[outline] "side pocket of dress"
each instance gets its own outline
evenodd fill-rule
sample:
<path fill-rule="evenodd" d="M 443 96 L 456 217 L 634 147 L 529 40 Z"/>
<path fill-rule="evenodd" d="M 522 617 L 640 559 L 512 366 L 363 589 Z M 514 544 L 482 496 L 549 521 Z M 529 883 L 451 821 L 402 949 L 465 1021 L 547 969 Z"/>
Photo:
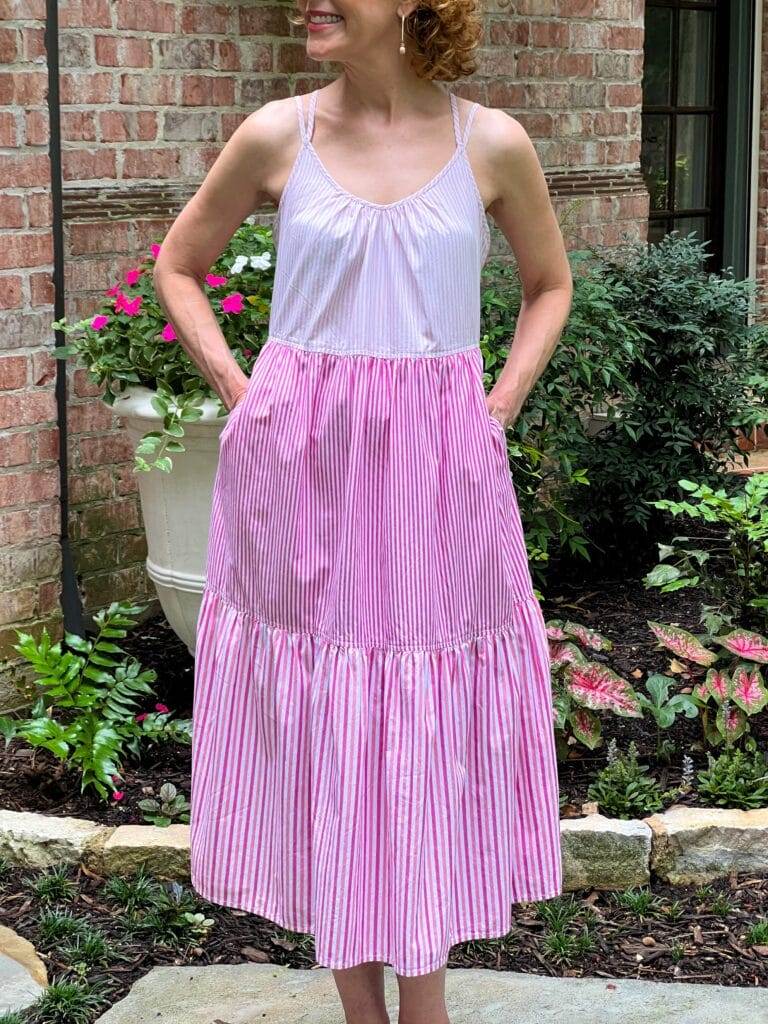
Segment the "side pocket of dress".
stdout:
<path fill-rule="evenodd" d="M 499 442 L 502 455 L 507 466 L 507 471 L 512 474 L 511 466 L 509 464 L 509 458 L 507 449 L 506 430 L 494 416 L 487 412 L 487 417 L 491 425 L 491 429 L 495 436 L 495 440 Z"/>
<path fill-rule="evenodd" d="M 227 415 L 225 423 L 219 436 L 219 443 L 220 445 L 227 439 L 238 419 L 243 407 L 248 400 L 251 388 L 251 384 L 253 377 L 251 375 L 246 389 L 242 396 L 231 411 Z"/>

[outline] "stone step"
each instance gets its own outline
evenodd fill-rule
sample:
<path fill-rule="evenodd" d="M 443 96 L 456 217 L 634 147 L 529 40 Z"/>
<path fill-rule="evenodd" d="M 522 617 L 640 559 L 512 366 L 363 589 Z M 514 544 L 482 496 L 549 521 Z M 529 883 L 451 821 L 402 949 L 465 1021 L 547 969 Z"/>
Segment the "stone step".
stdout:
<path fill-rule="evenodd" d="M 590 1024 L 754 1024 L 768 1020 L 768 989 L 625 980 L 559 978 L 472 968 L 446 971 L 446 992 L 451 1024 Z M 341 1024 L 343 1018 L 332 972 L 326 969 L 299 970 L 271 965 L 243 964 L 200 967 L 156 967 L 134 985 L 128 995 L 98 1019 L 98 1024 Z M 397 980 L 391 968 L 385 967 L 385 988 L 391 1020 L 396 1021 L 398 1001 Z"/>

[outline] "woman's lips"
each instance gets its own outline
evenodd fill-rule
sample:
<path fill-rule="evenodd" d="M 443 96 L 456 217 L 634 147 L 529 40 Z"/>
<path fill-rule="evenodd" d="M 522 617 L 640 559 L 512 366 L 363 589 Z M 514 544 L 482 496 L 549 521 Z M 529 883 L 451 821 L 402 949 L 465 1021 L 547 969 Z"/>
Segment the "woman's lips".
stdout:
<path fill-rule="evenodd" d="M 323 23 L 316 23 L 309 20 L 307 22 L 307 27 L 309 31 L 314 31 L 314 32 L 328 29 L 336 27 L 338 25 L 343 23 L 343 18 L 338 21 Z"/>

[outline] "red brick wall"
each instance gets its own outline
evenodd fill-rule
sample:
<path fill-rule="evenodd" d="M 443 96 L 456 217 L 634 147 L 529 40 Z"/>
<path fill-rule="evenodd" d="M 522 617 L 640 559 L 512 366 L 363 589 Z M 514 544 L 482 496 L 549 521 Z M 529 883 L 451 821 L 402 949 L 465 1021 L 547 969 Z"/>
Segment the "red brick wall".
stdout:
<path fill-rule="evenodd" d="M 46 625 L 56 635 L 60 625 L 59 582 L 60 578 L 58 440 L 54 386 L 56 367 L 50 351 L 52 237 L 49 186 L 47 80 L 43 39 L 44 0 L 0 0 L 0 539 L 0 658 L 15 654 L 9 646 L 17 641 L 14 623 L 32 629 Z"/>
<path fill-rule="evenodd" d="M 270 99 L 317 86 L 333 77 L 305 56 L 304 32 L 290 26 L 285 16 L 292 5 L 258 0 L 239 6 L 141 0 L 62 0 L 59 6 L 64 195 L 65 311 L 69 320 L 88 315 L 104 293 L 169 224 L 199 184 L 228 137 L 247 113 Z M 0 231 L 17 233 L 13 243 L 7 237 L 0 256 L 0 300 L 4 309 L 0 411 L 9 432 L 3 440 L 2 521 L 17 579 L 0 608 L 0 656 L 7 653 L 10 624 L 41 624 L 58 609 L 57 488 L 51 281 L 48 138 L 43 32 L 44 0 L 0 0 L 0 47 L 11 68 L 0 77 L 7 112 L 0 114 L 0 145 L 11 154 L 0 182 Z M 636 238 L 644 233 L 648 199 L 638 173 L 643 0 L 488 0 L 480 67 L 473 79 L 451 86 L 485 104 L 505 108 L 521 120 L 535 141 L 570 246 L 586 241 L 618 242 L 624 230 Z M 82 371 L 68 367 L 70 530 L 83 598 L 89 611 L 121 596 L 142 600 L 154 591 L 144 572 L 145 547 L 131 451 L 118 424 Z"/>

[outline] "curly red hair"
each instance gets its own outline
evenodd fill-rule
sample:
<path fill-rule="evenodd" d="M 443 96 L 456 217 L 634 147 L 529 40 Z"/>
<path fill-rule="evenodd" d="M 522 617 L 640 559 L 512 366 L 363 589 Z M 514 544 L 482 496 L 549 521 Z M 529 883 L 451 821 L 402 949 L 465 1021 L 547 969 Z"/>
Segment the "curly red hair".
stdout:
<path fill-rule="evenodd" d="M 405 32 L 415 45 L 413 56 L 416 72 L 420 77 L 432 80 L 453 81 L 472 74 L 478 69 L 475 52 L 482 38 L 483 27 L 479 0 L 419 0 L 417 6 L 405 19 Z M 289 13 L 288 18 L 292 25 L 303 26 L 305 21 L 301 15 Z"/>

